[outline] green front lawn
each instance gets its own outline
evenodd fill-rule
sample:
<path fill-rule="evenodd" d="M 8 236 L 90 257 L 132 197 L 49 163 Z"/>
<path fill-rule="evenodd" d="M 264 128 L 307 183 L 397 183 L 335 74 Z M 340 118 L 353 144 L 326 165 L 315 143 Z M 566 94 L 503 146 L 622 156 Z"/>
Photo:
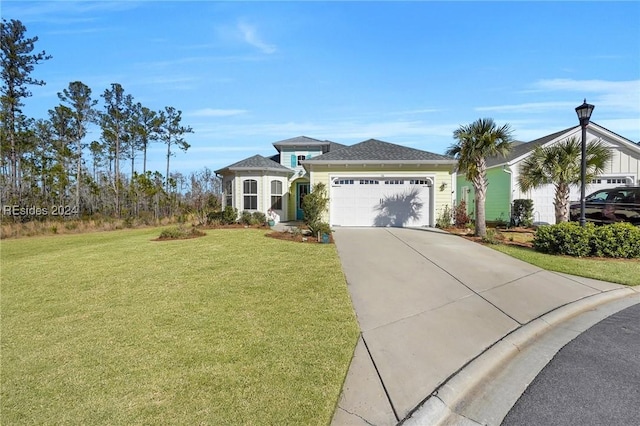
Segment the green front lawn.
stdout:
<path fill-rule="evenodd" d="M 558 256 L 541 253 L 529 248 L 500 244 L 502 245 L 490 245 L 491 248 L 509 255 L 547 270 L 565 273 L 600 280 L 629 285 L 640 285 L 640 260 L 579 258 L 567 256 Z"/>
<path fill-rule="evenodd" d="M 146 229 L 1 241 L 1 415 L 3 424 L 298 424 L 329 424 L 359 333 L 335 246 L 331 245 L 294 243 L 264 237 L 265 230 L 210 230 L 204 238 L 156 242 L 160 229 Z"/>

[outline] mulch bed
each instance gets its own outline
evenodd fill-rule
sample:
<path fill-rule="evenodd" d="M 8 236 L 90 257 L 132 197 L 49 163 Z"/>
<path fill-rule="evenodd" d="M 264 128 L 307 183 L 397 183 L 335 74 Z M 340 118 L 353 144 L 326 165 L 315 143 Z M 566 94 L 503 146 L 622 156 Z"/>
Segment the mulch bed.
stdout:
<path fill-rule="evenodd" d="M 302 232 L 297 232 L 297 233 L 285 231 L 286 232 L 276 231 L 272 231 L 265 234 L 266 237 L 287 241 L 314 244 L 323 243 L 316 238 L 318 237 L 310 235 L 309 231 L 305 229 L 301 229 Z M 229 225 L 219 225 L 203 227 L 202 229 L 243 229 L 247 228 L 258 229 L 270 229 L 269 225 L 257 225 L 251 226 L 240 224 L 233 224 Z M 329 238 L 329 244 L 333 244 L 334 242 L 332 233 Z"/>
<path fill-rule="evenodd" d="M 496 229 L 500 233 L 495 237 L 501 244 L 529 248 L 533 248 L 532 242 L 511 241 L 508 236 L 510 234 L 531 234 L 535 232 L 529 228 L 510 228 L 508 229 Z M 481 238 L 474 235 L 474 229 L 448 228 L 446 231 L 457 235 L 474 242 L 485 244 Z"/>
<path fill-rule="evenodd" d="M 315 244 L 321 243 L 316 236 L 300 234 L 299 233 L 272 231 L 273 232 L 266 233 L 265 236 L 271 238 L 287 241 Z M 329 243 L 332 244 L 334 243 L 333 237 L 330 233 L 329 239 Z"/>
<path fill-rule="evenodd" d="M 160 237 L 150 240 L 153 241 L 167 241 L 184 240 L 197 238 L 207 235 L 203 233 L 202 235 L 192 235 L 176 238 L 168 237 L 160 238 Z"/>

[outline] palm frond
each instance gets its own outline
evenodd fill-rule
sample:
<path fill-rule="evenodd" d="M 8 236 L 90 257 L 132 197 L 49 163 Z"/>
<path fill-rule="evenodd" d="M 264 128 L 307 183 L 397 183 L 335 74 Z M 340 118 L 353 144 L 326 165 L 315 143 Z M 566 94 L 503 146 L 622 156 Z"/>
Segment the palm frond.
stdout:
<path fill-rule="evenodd" d="M 559 185 L 573 185 L 581 183 L 581 141 L 574 136 L 547 147 L 537 147 L 522 163 L 518 180 L 518 184 L 523 191 L 538 188 L 553 183 Z M 586 147 L 587 155 L 587 180 L 591 180 L 604 171 L 604 167 L 611 157 L 611 152 L 600 140 L 588 142 Z"/>

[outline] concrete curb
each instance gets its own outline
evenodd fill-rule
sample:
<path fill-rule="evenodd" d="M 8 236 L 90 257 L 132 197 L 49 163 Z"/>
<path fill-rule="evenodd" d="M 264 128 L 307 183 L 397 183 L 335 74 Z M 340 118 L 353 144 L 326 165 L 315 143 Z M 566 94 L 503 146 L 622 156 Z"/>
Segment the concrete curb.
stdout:
<path fill-rule="evenodd" d="M 612 290 L 584 298 L 551 311 L 511 332 L 462 368 L 441 385 L 405 419 L 399 423 L 406 426 L 423 425 L 499 425 L 510 409 L 533 379 L 561 348 L 591 326 L 608 316 L 636 303 L 640 303 L 640 289 L 630 287 Z M 582 316 L 593 310 L 599 310 L 598 314 Z"/>

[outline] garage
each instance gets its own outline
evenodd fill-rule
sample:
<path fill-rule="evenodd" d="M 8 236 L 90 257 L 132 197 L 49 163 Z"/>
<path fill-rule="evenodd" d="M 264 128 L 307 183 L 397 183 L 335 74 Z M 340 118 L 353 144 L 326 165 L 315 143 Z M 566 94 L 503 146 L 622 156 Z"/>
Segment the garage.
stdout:
<path fill-rule="evenodd" d="M 553 224 L 555 223 L 555 209 L 554 205 L 555 199 L 555 189 L 554 185 L 546 185 L 531 192 L 526 198 L 532 199 L 534 203 L 534 221 Z M 634 176 L 628 175 L 617 175 L 613 176 L 602 176 L 595 179 L 585 187 L 585 196 L 599 190 L 632 185 L 635 180 Z M 580 187 L 575 185 L 570 188 L 570 201 L 575 202 L 580 200 Z"/>
<path fill-rule="evenodd" d="M 359 176 L 342 176 L 331 178 L 330 196 L 330 220 L 332 226 L 370 226 L 417 227 L 428 226 L 432 225 L 430 216 L 433 206 L 433 179 L 426 176 L 403 177 Z"/>

